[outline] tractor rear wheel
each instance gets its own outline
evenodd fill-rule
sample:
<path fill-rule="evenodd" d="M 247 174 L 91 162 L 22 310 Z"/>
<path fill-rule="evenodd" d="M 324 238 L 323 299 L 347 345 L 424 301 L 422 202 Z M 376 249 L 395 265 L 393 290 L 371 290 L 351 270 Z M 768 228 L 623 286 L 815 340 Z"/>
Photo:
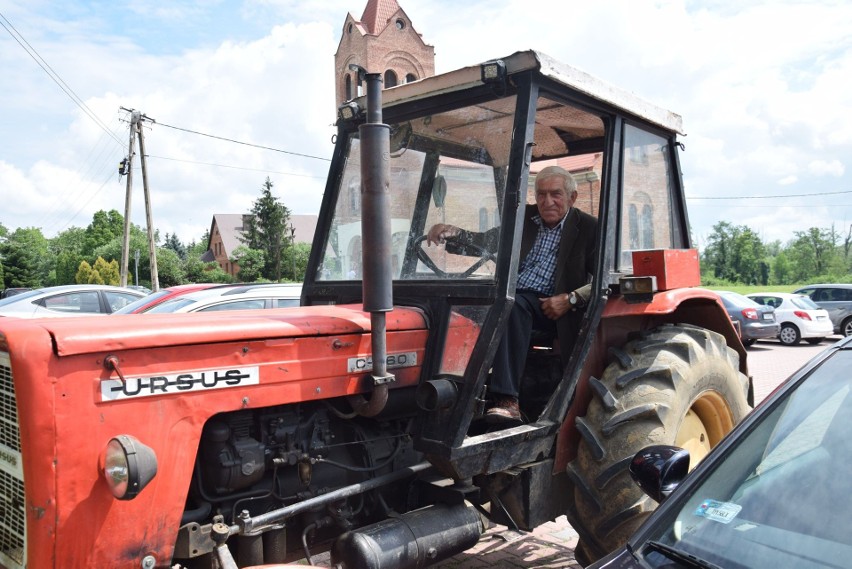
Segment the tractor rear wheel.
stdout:
<path fill-rule="evenodd" d="M 626 468 L 636 452 L 651 444 L 677 445 L 690 451 L 692 468 L 751 410 L 747 402 L 748 380 L 739 370 L 739 357 L 720 334 L 687 324 L 667 324 L 653 330 L 635 333 L 623 348 L 610 348 L 611 361 L 600 379 L 590 378 L 593 395 L 585 416 L 575 419 L 581 438 L 576 458 L 568 464 L 567 472 L 575 487 L 573 522 L 581 540 L 582 561 L 590 562 L 621 546 L 656 506 L 631 479 Z"/>

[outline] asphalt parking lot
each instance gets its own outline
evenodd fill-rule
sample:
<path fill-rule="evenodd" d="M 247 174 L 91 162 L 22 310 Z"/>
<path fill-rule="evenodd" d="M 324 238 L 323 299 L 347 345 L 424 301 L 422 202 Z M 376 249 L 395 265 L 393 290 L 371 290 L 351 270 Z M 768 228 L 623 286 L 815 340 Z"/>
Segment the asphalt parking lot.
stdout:
<path fill-rule="evenodd" d="M 496 526 L 488 530 L 476 547 L 434 566 L 444 569 L 484 569 L 489 567 L 502 568 L 564 568 L 579 569 L 583 567 L 574 560 L 574 548 L 577 542 L 577 535 L 563 516 L 555 521 L 545 524 L 529 534 L 517 534 L 502 526 Z M 761 401 L 778 385 L 809 360 L 834 342 L 840 340 L 840 336 L 832 336 L 816 346 L 803 342 L 796 346 L 783 346 L 777 340 L 759 341 L 747 349 L 750 374 L 754 379 L 756 403 Z"/>

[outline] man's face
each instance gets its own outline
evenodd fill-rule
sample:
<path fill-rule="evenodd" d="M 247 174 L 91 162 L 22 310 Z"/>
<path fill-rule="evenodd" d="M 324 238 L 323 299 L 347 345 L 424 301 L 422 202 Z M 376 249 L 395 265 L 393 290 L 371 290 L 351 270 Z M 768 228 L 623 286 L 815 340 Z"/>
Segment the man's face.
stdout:
<path fill-rule="evenodd" d="M 559 223 L 573 204 L 576 198 L 576 192 L 566 195 L 562 178 L 555 176 L 537 182 L 536 187 L 536 202 L 539 214 L 544 224 L 548 227 L 552 227 Z"/>

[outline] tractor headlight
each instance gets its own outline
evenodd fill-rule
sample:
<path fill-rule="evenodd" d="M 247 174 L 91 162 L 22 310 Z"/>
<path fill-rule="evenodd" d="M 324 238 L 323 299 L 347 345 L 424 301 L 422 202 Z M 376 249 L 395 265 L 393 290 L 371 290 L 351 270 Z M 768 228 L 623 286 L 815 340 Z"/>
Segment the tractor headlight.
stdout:
<path fill-rule="evenodd" d="M 153 450 L 133 437 L 126 435 L 120 435 L 108 441 L 102 460 L 102 471 L 107 484 L 115 498 L 122 500 L 129 500 L 135 498 L 154 477 L 157 472 L 157 460 Z"/>

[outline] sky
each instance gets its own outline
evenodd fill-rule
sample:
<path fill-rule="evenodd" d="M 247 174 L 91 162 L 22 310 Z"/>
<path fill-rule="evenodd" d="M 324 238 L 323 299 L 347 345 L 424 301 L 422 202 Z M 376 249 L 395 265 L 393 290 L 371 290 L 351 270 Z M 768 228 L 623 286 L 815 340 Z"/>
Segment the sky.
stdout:
<path fill-rule="evenodd" d="M 295 214 L 318 214 L 334 143 L 334 59 L 347 13 L 359 20 L 367 0 L 112 0 L 0 0 L 0 222 L 8 229 L 39 227 L 48 238 L 71 227 L 86 227 L 97 210 L 124 210 L 126 186 L 117 165 L 127 152 L 129 132 L 125 107 L 149 116 L 144 132 L 153 223 L 162 236 L 175 233 L 184 243 L 201 240 L 216 213 L 248 213 L 267 176 L 274 184 L 273 193 Z M 720 221 L 750 227 L 766 242 L 788 242 L 797 231 L 833 227 L 844 238 L 852 225 L 852 186 L 847 168 L 852 153 L 852 1 L 834 0 L 753 2 L 748 0 L 552 0 L 397 0 L 425 41 L 435 47 L 437 73 L 534 48 L 683 116 L 684 133 L 681 159 L 693 236 L 700 247 Z M 130 220 L 146 227 L 139 157 L 135 158 Z"/>

